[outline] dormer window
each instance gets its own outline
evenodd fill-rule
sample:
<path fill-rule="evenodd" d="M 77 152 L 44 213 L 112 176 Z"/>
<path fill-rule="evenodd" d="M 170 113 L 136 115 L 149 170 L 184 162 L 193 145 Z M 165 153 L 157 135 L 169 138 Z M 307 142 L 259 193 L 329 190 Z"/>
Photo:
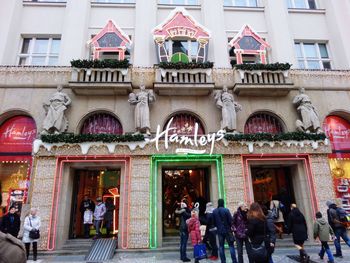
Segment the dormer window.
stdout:
<path fill-rule="evenodd" d="M 112 20 L 109 20 L 106 26 L 96 35 L 87 43 L 91 45 L 93 52 L 93 59 L 113 59 L 124 60 L 132 43 L 128 35 L 123 32 Z"/>
<path fill-rule="evenodd" d="M 158 50 L 158 57 L 160 62 L 181 62 L 185 63 L 190 62 L 205 62 L 207 58 L 207 51 L 210 35 L 209 31 L 202 26 L 182 7 L 178 7 L 171 12 L 167 19 L 153 30 L 153 34 Z"/>
<path fill-rule="evenodd" d="M 265 40 L 261 37 L 248 25 L 244 25 L 235 37 L 231 39 L 229 43 L 230 49 L 230 56 L 234 57 L 236 64 L 251 63 L 258 63 L 267 64 L 266 51 L 270 46 Z"/>

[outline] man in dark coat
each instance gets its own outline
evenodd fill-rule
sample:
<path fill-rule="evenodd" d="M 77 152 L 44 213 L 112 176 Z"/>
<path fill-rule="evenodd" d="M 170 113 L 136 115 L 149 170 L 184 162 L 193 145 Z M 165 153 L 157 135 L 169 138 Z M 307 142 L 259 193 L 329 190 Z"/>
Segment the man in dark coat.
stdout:
<path fill-rule="evenodd" d="M 218 202 L 218 206 L 213 212 L 214 223 L 217 229 L 217 231 L 219 242 L 219 251 L 221 262 L 222 263 L 226 263 L 226 260 L 224 248 L 225 240 L 226 240 L 229 246 L 231 257 L 233 263 L 237 263 L 236 255 L 235 253 L 234 242 L 235 240 L 232 232 L 231 229 L 233 219 L 229 209 L 225 208 L 224 205 L 224 200 L 219 198 Z"/>
<path fill-rule="evenodd" d="M 179 215 L 180 219 L 180 229 L 179 227 L 180 233 L 180 259 L 184 262 L 189 262 L 191 261 L 187 256 L 186 252 L 188 239 L 189 237 L 188 228 L 186 222 L 186 220 L 190 218 L 191 217 L 191 213 L 185 202 L 186 201 L 182 201 L 179 206 L 175 211 L 176 214 Z"/>
<path fill-rule="evenodd" d="M 331 201 L 327 201 L 326 203 L 329 208 L 327 211 L 328 220 L 330 225 L 334 231 L 336 239 L 334 240 L 334 244 L 336 248 L 336 254 L 333 256 L 343 258 L 342 254 L 340 242 L 341 237 L 350 248 L 350 241 L 348 236 L 346 227 L 341 223 L 337 210 L 339 209 L 335 203 Z"/>
<path fill-rule="evenodd" d="M 16 212 L 16 208 L 13 206 L 11 206 L 8 213 L 4 216 L 3 216 L 0 228 L 1 231 L 5 233 L 8 233 L 17 238 L 20 228 L 20 217 L 18 216 Z"/>

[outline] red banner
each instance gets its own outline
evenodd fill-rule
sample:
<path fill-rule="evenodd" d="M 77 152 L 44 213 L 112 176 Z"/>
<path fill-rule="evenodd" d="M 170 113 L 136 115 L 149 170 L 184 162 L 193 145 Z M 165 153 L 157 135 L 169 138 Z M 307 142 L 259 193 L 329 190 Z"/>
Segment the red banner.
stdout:
<path fill-rule="evenodd" d="M 32 152 L 32 146 L 34 139 L 35 141 L 37 131 L 35 121 L 31 117 L 25 116 L 17 116 L 9 119 L 2 124 L 0 128 L 0 152 Z"/>
<path fill-rule="evenodd" d="M 350 123 L 344 119 L 337 116 L 328 116 L 325 120 L 323 126 L 323 128 L 327 136 L 330 140 L 333 152 L 334 151 L 350 151 Z"/>

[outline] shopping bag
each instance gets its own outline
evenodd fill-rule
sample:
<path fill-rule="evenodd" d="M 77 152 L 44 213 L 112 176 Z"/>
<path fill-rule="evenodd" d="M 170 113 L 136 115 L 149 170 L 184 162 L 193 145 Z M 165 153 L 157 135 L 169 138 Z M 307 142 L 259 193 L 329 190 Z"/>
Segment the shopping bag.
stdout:
<path fill-rule="evenodd" d="M 205 244 L 198 244 L 194 246 L 194 258 L 200 260 L 200 259 L 204 259 L 207 258 L 206 248 Z"/>

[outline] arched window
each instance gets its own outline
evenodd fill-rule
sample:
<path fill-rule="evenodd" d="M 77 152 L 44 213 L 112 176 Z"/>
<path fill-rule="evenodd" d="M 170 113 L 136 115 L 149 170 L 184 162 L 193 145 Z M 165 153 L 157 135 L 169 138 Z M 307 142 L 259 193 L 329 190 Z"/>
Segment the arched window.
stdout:
<path fill-rule="evenodd" d="M 11 152 L 32 153 L 32 146 L 34 139 L 35 141 L 37 131 L 35 122 L 32 117 L 26 116 L 16 116 L 11 118 L 10 118 L 3 123 L 0 128 L 0 152 Z"/>
<path fill-rule="evenodd" d="M 266 113 L 257 113 L 249 117 L 245 125 L 244 132 L 244 133 L 248 133 L 252 134 L 257 133 L 270 133 L 275 134 L 282 133 L 283 131 L 283 127 L 280 120 L 274 116 Z"/>
<path fill-rule="evenodd" d="M 166 122 L 166 123 L 163 129 L 164 130 L 165 130 L 170 120 L 171 121 L 172 120 L 170 127 L 171 128 L 175 127 L 176 129 L 170 131 L 170 134 L 177 133 L 178 135 L 182 135 L 193 136 L 195 133 L 195 125 L 197 122 L 198 126 L 197 135 L 203 135 L 204 133 L 204 128 L 201 122 L 197 117 L 190 113 L 179 113 L 174 115 Z"/>
<path fill-rule="evenodd" d="M 107 113 L 95 113 L 87 118 L 84 122 L 81 129 L 81 134 L 123 134 L 123 131 L 122 126 L 118 119 L 112 115 Z"/>
<path fill-rule="evenodd" d="M 330 140 L 333 152 L 334 151 L 347 151 L 347 153 L 350 149 L 350 123 L 346 120 L 342 118 L 337 116 L 332 115 L 327 117 L 326 118 L 323 124 L 323 128 L 325 132 L 325 133 Z"/>

